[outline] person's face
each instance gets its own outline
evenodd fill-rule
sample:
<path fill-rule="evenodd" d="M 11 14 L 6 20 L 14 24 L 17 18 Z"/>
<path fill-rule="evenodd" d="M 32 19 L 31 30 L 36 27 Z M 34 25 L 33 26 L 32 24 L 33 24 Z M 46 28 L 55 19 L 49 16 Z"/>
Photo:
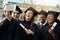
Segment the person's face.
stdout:
<path fill-rule="evenodd" d="M 44 15 L 39 15 L 39 20 L 42 24 L 43 23 L 46 21 L 46 16 Z"/>
<path fill-rule="evenodd" d="M 47 22 L 51 24 L 52 23 L 54 22 L 54 15 L 52 14 L 48 14 L 47 18 Z"/>
<path fill-rule="evenodd" d="M 5 16 L 8 17 L 10 16 L 10 12 L 5 10 L 4 13 Z"/>
<path fill-rule="evenodd" d="M 26 21 L 31 20 L 31 19 L 33 16 L 33 12 L 29 10 L 28 10 L 25 15 L 25 19 Z"/>
<path fill-rule="evenodd" d="M 15 12 L 13 12 L 12 15 L 13 18 L 18 19 L 20 15 L 19 13 Z"/>

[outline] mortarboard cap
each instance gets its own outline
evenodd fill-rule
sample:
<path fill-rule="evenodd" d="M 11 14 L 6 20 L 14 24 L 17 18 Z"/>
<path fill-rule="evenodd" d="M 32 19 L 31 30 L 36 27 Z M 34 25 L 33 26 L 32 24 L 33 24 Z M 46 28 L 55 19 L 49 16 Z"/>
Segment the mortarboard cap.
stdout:
<path fill-rule="evenodd" d="M 18 11 L 19 14 L 23 13 L 22 12 L 22 10 L 17 6 L 16 5 L 15 11 Z"/>
<path fill-rule="evenodd" d="M 22 11 L 17 5 L 5 5 L 4 10 L 9 11 L 13 11 L 13 12 L 17 11 L 19 14 L 23 12 Z"/>
<path fill-rule="evenodd" d="M 59 16 L 59 12 L 53 11 L 48 11 L 48 14 L 52 14 L 57 18 Z"/>
<path fill-rule="evenodd" d="M 43 10 L 42 10 L 38 13 L 41 15 L 45 15 L 46 17 L 48 13 Z"/>
<path fill-rule="evenodd" d="M 17 5 L 5 5 L 4 10 L 9 11 L 14 11 L 16 6 Z"/>
<path fill-rule="evenodd" d="M 33 17 L 35 17 L 38 13 L 36 10 L 31 7 L 29 7 L 25 12 L 25 13 L 29 10 L 33 12 Z"/>

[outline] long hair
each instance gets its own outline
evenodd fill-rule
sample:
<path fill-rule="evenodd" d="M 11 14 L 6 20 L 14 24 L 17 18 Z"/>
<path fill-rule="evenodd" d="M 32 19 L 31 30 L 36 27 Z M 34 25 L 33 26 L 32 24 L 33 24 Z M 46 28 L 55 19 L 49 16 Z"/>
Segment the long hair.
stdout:
<path fill-rule="evenodd" d="M 31 29 L 34 33 L 35 35 L 35 29 L 33 21 L 34 23 L 34 19 L 33 15 L 30 21 L 30 31 Z M 33 40 L 34 40 L 35 36 L 34 34 L 33 36 Z M 25 14 L 24 17 L 24 21 L 26 21 L 25 18 Z"/>
<path fill-rule="evenodd" d="M 34 18 L 33 15 L 30 21 L 30 28 L 33 32 L 35 30 L 33 22 L 34 22 Z M 25 14 L 24 17 L 24 23 L 26 21 L 25 18 Z"/>

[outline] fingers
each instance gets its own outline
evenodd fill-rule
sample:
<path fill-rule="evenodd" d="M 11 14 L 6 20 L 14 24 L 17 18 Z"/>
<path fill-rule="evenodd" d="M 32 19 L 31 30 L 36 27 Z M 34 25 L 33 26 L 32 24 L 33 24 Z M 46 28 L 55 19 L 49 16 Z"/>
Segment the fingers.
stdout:
<path fill-rule="evenodd" d="M 35 33 L 29 29 L 28 30 L 30 33 L 31 34 L 33 35 Z"/>
<path fill-rule="evenodd" d="M 34 32 L 29 29 L 25 31 L 27 33 L 25 34 L 31 35 L 29 34 L 34 35 Z"/>

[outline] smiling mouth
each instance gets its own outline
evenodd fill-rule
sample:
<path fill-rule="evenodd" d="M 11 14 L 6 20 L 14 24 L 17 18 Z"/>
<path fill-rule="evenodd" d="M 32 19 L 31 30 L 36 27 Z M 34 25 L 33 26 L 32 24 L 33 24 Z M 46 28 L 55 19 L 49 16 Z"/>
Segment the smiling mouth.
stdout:
<path fill-rule="evenodd" d="M 47 20 L 50 21 L 52 20 Z"/>

